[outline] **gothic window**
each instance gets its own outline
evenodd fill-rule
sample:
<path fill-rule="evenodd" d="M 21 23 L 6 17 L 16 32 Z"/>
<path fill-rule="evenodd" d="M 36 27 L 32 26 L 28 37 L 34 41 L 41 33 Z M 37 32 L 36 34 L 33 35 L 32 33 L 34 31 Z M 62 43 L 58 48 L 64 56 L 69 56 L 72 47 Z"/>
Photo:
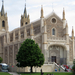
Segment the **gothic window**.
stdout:
<path fill-rule="evenodd" d="M 11 33 L 10 36 L 10 42 L 14 41 L 13 40 L 13 33 Z"/>
<path fill-rule="evenodd" d="M 2 21 L 2 27 L 5 27 L 5 21 Z"/>
<path fill-rule="evenodd" d="M 15 34 L 15 39 L 18 40 L 18 33 Z"/>
<path fill-rule="evenodd" d="M 53 27 L 52 31 L 52 35 L 55 35 L 55 29 Z"/>
<path fill-rule="evenodd" d="M 24 38 L 24 31 L 22 31 L 21 34 L 21 38 Z"/>

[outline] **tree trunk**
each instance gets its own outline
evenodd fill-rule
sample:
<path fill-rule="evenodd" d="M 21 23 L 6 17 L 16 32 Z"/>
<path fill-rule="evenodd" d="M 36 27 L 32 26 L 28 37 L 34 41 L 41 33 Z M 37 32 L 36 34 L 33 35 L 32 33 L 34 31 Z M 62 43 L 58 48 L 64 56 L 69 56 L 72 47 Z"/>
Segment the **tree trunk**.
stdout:
<path fill-rule="evenodd" d="M 32 65 L 31 67 L 31 74 L 33 72 Z"/>

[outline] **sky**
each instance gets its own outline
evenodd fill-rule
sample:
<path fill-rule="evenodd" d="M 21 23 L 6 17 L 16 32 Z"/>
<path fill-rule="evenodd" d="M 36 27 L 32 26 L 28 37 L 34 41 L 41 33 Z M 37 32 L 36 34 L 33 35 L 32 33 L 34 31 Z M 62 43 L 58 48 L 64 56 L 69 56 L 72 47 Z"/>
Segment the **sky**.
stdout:
<path fill-rule="evenodd" d="M 62 19 L 62 17 L 63 7 L 65 10 L 65 16 L 68 24 L 69 30 L 68 29 L 70 37 L 72 34 L 71 35 L 72 31 L 71 33 L 72 29 L 72 25 L 74 30 L 75 28 L 75 0 L 26 0 L 27 14 L 31 15 L 30 16 L 30 22 L 33 22 L 41 18 L 40 17 L 41 12 L 40 14 L 41 9 L 41 5 L 43 5 L 44 14 L 44 18 L 45 17 L 51 13 L 52 13 L 53 9 L 55 13 Z M 7 12 L 8 19 L 9 31 L 11 31 L 16 28 L 20 27 L 20 23 L 21 15 L 23 15 L 25 6 L 25 0 L 4 0 L 4 6 L 5 12 Z M 0 9 L 2 6 L 2 0 L 0 0 Z M 75 33 L 74 34 L 75 36 Z"/>

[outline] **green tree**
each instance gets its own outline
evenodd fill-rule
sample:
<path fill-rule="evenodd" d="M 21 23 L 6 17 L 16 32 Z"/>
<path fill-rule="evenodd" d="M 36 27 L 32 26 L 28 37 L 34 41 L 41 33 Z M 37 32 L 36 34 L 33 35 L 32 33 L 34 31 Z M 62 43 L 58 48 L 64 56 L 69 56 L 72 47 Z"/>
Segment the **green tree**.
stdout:
<path fill-rule="evenodd" d="M 30 39 L 26 39 L 21 45 L 21 46 L 17 55 L 16 54 L 16 59 L 18 63 L 17 64 L 18 67 L 24 67 L 28 66 L 31 67 L 31 72 L 33 72 L 32 67 L 34 66 L 41 67 L 44 63 L 44 56 L 41 52 L 41 50 L 38 45 L 39 44 L 35 43 L 35 41 Z M 20 64 L 19 65 L 19 63 L 20 63 Z"/>
<path fill-rule="evenodd" d="M 73 75 L 75 75 L 75 60 L 74 58 L 72 70 Z"/>
<path fill-rule="evenodd" d="M 0 64 L 3 60 L 0 56 Z"/>

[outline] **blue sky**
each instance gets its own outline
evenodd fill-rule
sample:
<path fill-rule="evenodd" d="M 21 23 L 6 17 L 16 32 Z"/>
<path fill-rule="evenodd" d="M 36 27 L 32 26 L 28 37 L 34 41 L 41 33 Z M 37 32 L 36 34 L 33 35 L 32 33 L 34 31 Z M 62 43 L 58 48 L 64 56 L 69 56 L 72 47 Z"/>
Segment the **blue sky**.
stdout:
<path fill-rule="evenodd" d="M 67 22 L 68 22 L 69 29 L 69 33 L 71 36 L 72 27 L 72 25 L 75 30 L 75 0 L 26 0 L 27 12 L 30 16 L 30 20 L 31 22 L 36 20 L 39 19 L 40 19 L 40 15 L 41 5 L 43 5 L 44 12 L 44 16 L 45 16 L 49 15 L 52 11 L 53 10 L 54 8 L 54 12 L 62 19 L 62 15 L 63 7 L 65 8 L 65 13 Z M 25 6 L 25 0 L 4 0 L 4 8 L 6 13 L 7 11 L 8 19 L 9 31 L 11 31 L 16 28 L 20 27 L 20 23 L 21 15 L 23 14 Z M 0 0 L 0 9 L 2 6 L 2 0 Z M 52 8 L 52 3 L 53 5 L 53 9 Z"/>

